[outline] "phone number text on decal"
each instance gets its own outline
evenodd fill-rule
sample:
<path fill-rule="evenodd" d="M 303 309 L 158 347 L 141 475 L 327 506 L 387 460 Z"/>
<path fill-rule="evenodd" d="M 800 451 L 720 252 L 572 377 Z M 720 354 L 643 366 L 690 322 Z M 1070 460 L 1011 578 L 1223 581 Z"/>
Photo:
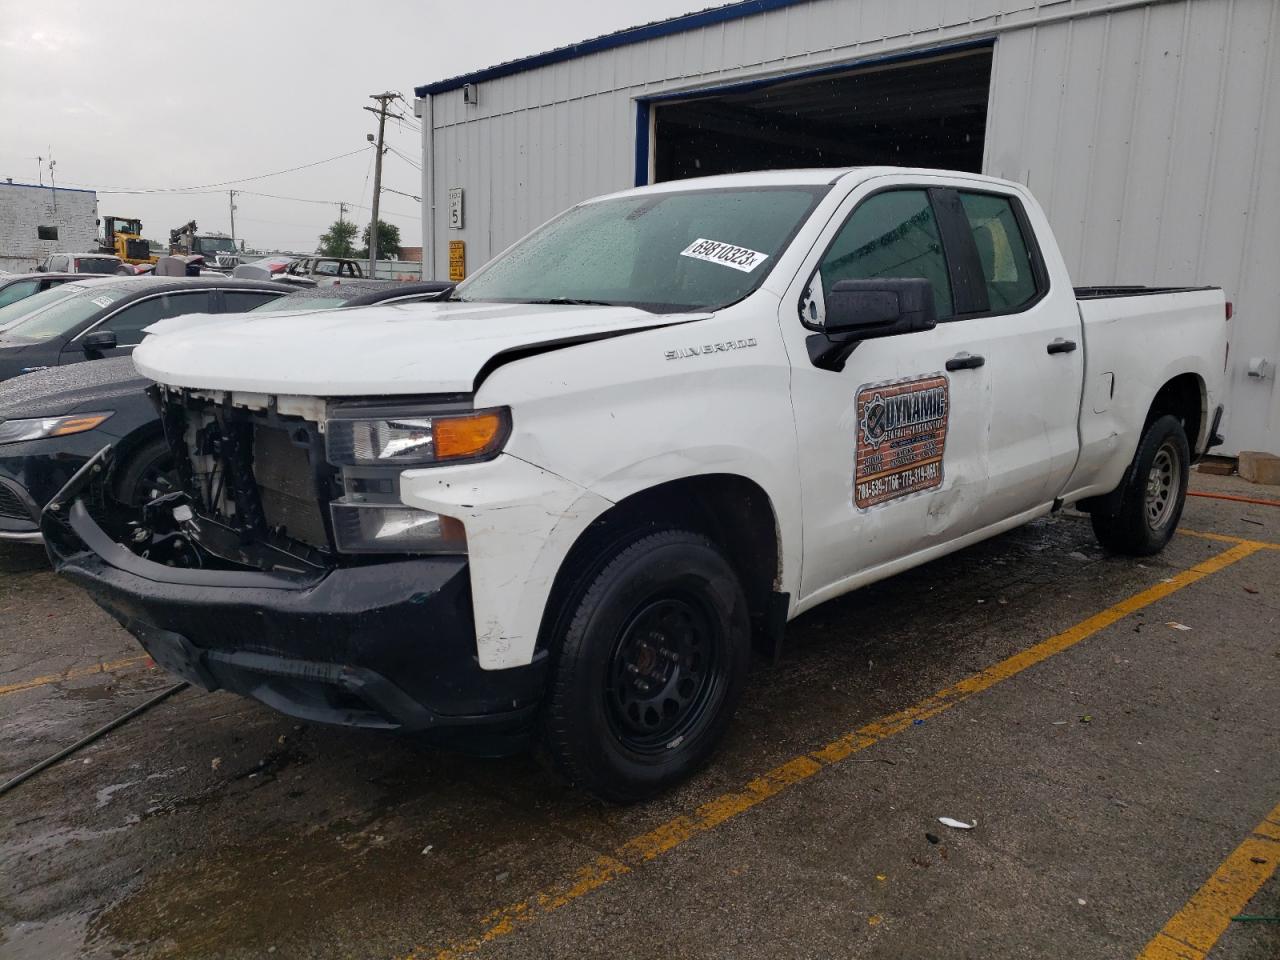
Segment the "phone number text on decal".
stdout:
<path fill-rule="evenodd" d="M 868 500 L 910 491 L 916 487 L 937 481 L 940 475 L 940 463 L 935 462 L 884 477 L 857 483 L 856 494 L 858 500 Z"/>

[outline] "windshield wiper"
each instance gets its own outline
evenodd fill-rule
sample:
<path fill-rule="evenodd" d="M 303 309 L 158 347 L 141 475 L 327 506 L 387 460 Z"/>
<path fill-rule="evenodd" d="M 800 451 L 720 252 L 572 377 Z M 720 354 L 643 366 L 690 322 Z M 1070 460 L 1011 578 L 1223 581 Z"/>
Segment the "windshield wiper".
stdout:
<path fill-rule="evenodd" d="M 585 305 L 608 306 L 615 306 L 616 304 L 610 302 L 588 299 L 584 299 L 561 297 L 555 297 L 552 298 L 521 301 L 525 303 L 539 305 Z"/>

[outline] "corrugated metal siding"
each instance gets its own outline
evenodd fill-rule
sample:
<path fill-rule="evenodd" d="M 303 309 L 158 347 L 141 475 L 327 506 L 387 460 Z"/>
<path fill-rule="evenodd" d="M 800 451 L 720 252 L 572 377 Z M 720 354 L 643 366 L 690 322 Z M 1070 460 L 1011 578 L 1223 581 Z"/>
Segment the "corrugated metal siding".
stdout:
<path fill-rule="evenodd" d="M 1028 183 L 1045 207 L 1076 283 L 1220 284 L 1234 302 L 1227 429 L 1228 451 L 1280 447 L 1280 397 L 1275 378 L 1255 380 L 1245 374 L 1250 356 L 1280 357 L 1280 152 L 1280 77 L 1271 62 L 1280 40 L 1280 6 L 1272 0 L 1188 0 L 1008 33 L 997 42 L 988 127 L 986 171 Z"/>
<path fill-rule="evenodd" d="M 997 36 L 985 157 L 988 172 L 1028 182 L 1046 207 L 1078 282 L 1217 282 L 1236 300 L 1229 442 L 1232 448 L 1280 447 L 1280 390 L 1244 376 L 1242 363 L 1253 354 L 1280 360 L 1280 270 L 1280 116 L 1280 73 L 1270 64 L 1280 26 L 1277 0 L 815 0 L 804 4 L 615 49 L 479 84 L 479 106 L 465 106 L 461 90 L 433 98 L 436 274 L 446 275 L 448 239 L 465 239 L 472 270 L 529 230 L 578 199 L 630 186 L 634 172 L 636 100 L 985 36 Z M 453 232 L 446 227 L 447 189 L 457 186 L 465 191 L 465 229 Z"/>

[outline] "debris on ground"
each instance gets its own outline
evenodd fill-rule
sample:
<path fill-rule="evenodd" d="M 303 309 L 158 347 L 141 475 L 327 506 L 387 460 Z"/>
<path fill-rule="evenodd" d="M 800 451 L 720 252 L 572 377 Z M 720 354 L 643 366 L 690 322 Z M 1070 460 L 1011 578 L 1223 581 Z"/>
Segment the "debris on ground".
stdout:
<path fill-rule="evenodd" d="M 972 823 L 968 823 L 952 818 L 943 816 L 937 820 L 945 826 L 955 829 L 968 830 L 973 829 L 977 824 L 976 820 Z"/>
<path fill-rule="evenodd" d="M 1193 628 L 1189 626 L 1176 621 L 1167 621 L 1165 625 L 1173 629 L 1183 631 L 1189 631 Z"/>
<path fill-rule="evenodd" d="M 1248 586 L 1244 586 L 1243 588 L 1245 592 L 1254 595 L 1258 594 L 1260 591 L 1256 588 Z"/>
<path fill-rule="evenodd" d="M 940 837 L 934 834 L 926 832 L 925 837 L 928 842 L 935 845 L 940 843 Z"/>

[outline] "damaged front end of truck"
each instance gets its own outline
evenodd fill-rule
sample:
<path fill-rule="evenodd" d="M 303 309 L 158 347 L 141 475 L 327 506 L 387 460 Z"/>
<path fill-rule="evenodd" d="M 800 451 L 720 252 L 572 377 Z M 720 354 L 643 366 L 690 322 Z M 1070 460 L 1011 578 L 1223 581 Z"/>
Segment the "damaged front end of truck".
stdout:
<path fill-rule="evenodd" d="M 151 388 L 174 459 L 177 487 L 144 504 L 141 519 L 108 531 L 90 508 L 110 473 L 112 450 L 107 447 L 85 465 L 47 507 L 41 524 L 52 563 L 134 635 L 161 666 L 205 689 L 238 692 L 300 719 L 368 728 L 433 732 L 489 753 L 520 747 L 543 689 L 543 660 L 507 670 L 482 670 L 478 662 L 465 529 L 460 520 L 404 505 L 399 488 L 403 466 L 450 453 L 460 462 L 482 460 L 500 449 L 510 425 L 506 410 L 475 411 L 465 396 L 402 397 L 392 412 L 376 401 L 307 398 L 155 387 Z"/>

